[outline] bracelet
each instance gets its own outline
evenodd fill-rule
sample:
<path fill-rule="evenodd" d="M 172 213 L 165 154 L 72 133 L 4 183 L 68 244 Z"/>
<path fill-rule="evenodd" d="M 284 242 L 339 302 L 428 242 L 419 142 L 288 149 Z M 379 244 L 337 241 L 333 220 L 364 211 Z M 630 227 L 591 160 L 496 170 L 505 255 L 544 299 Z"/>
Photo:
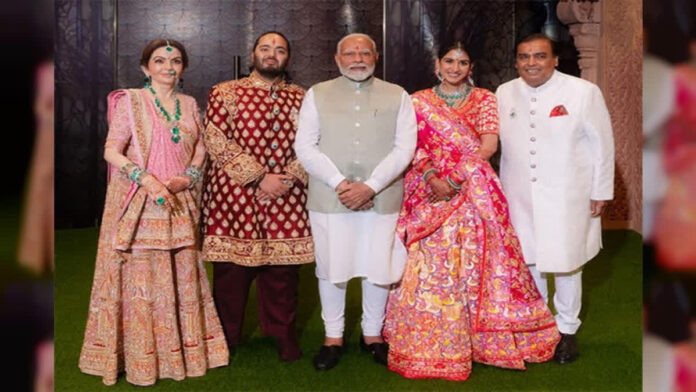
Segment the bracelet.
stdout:
<path fill-rule="evenodd" d="M 431 169 L 426 170 L 423 175 L 422 177 L 423 181 L 427 183 L 428 176 L 431 174 L 435 173 L 436 174 L 438 172 L 437 169 L 433 168 L 429 168 Z"/>
<path fill-rule="evenodd" d="M 128 176 L 128 178 L 139 186 L 142 186 L 141 179 L 142 179 L 143 175 L 148 174 L 148 172 L 139 167 L 135 167 Z"/>
<path fill-rule="evenodd" d="M 454 180 L 453 181 L 449 175 L 448 177 L 447 175 L 446 180 L 451 187 L 456 190 L 460 190 L 462 186 L 462 184 L 457 184 Z"/>
<path fill-rule="evenodd" d="M 137 165 L 136 164 L 132 162 L 129 162 L 122 167 L 121 167 L 120 171 L 125 174 L 131 166 L 132 167 L 137 167 Z"/>
<path fill-rule="evenodd" d="M 202 180 L 202 169 L 199 167 L 195 165 L 188 165 L 184 171 L 184 176 L 188 176 L 191 180 L 191 184 L 188 186 L 188 190 L 189 189 L 193 188 L 196 184 Z"/>

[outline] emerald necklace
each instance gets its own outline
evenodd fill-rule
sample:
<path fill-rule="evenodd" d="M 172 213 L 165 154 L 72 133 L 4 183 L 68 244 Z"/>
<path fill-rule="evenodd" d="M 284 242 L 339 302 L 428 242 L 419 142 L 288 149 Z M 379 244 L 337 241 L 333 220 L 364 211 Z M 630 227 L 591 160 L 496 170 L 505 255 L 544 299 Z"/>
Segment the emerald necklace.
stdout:
<path fill-rule="evenodd" d="M 170 115 L 167 111 L 161 104 L 161 103 L 157 97 L 155 91 L 151 85 L 147 85 L 147 87 L 154 97 L 155 104 L 165 118 L 167 122 L 167 127 L 169 127 L 172 135 L 171 139 L 174 143 L 178 143 L 181 138 L 180 133 L 178 126 L 178 122 L 181 116 L 180 103 L 179 99 L 175 95 L 175 104 L 176 110 L 173 122 Z"/>

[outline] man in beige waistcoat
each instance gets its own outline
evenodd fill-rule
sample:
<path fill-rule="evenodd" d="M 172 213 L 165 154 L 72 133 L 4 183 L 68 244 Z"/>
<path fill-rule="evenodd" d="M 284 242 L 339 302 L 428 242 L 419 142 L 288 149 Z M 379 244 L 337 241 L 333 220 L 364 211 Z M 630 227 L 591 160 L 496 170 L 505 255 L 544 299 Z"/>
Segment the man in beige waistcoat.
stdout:
<path fill-rule="evenodd" d="M 343 76 L 314 85 L 306 94 L 300 112 L 295 147 L 296 155 L 310 176 L 307 206 L 313 234 L 323 320 L 326 334 L 323 346 L 313 360 L 316 370 L 328 370 L 337 365 L 342 352 L 346 287 L 349 280 L 358 276 L 362 281 L 362 305 L 363 309 L 361 347 L 371 353 L 377 362 L 386 365 L 388 348 L 381 335 L 389 286 L 401 278 L 407 251 L 394 235 L 403 192 L 402 174 L 412 158 L 415 149 L 417 130 L 414 110 L 409 95 L 400 87 L 375 78 L 373 74 L 378 57 L 374 41 L 365 34 L 349 34 L 338 42 L 335 60 Z"/>

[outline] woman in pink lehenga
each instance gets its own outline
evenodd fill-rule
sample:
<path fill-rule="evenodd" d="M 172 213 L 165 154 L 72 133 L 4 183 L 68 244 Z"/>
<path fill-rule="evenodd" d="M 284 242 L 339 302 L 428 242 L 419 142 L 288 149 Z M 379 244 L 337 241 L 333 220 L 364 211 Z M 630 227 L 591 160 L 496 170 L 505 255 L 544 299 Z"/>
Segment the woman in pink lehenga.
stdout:
<path fill-rule="evenodd" d="M 104 384 L 111 385 L 116 382 L 118 373 L 125 370 L 127 381 L 137 385 L 152 385 L 160 378 L 183 379 L 187 376 L 203 376 L 208 368 L 227 365 L 229 355 L 204 268 L 199 256 L 197 227 L 200 213 L 199 204 L 201 170 L 205 157 L 199 110 L 194 98 L 175 92 L 174 88 L 188 62 L 184 47 L 175 40 L 154 40 L 145 47 L 140 63 L 146 78 L 146 88 L 113 91 L 108 98 L 108 115 L 109 127 L 104 156 L 109 164 L 109 177 L 85 337 L 79 361 L 80 369 L 85 373 L 102 376 Z"/>
<path fill-rule="evenodd" d="M 497 176 L 487 161 L 497 148 L 498 117 L 495 96 L 489 91 L 474 87 L 467 82 L 473 65 L 461 41 L 441 48 L 436 65 L 442 83 L 432 89 L 419 91 L 412 96 L 419 129 L 418 144 L 412 166 L 405 178 L 404 202 L 397 230 L 408 251 L 408 259 L 402 281 L 390 294 L 384 332 L 389 344 L 388 368 L 410 378 L 441 378 L 451 380 L 466 380 L 470 375 L 472 361 L 511 369 L 525 369 L 525 362 L 541 362 L 551 359 L 560 336 L 553 317 L 538 291 L 523 259 L 521 248 L 510 221 L 506 199 Z"/>

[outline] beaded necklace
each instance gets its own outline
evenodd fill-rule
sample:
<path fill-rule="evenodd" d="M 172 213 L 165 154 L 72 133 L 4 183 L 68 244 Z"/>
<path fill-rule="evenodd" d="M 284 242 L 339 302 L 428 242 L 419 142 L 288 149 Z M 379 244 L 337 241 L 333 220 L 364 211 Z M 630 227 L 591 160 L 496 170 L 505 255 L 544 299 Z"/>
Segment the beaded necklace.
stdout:
<path fill-rule="evenodd" d="M 466 100 L 470 94 L 472 90 L 471 86 L 465 84 L 464 91 L 456 91 L 450 94 L 446 93 L 441 90 L 441 84 L 433 87 L 433 91 L 435 92 L 437 96 L 444 100 L 448 106 L 453 107 L 461 100 Z"/>
<path fill-rule="evenodd" d="M 171 140 L 175 143 L 178 143 L 181 137 L 180 135 L 180 131 L 178 127 L 178 122 L 181 116 L 180 103 L 179 99 L 175 95 L 175 105 L 176 109 L 174 118 L 173 122 L 170 115 L 160 102 L 156 95 L 156 93 L 152 86 L 148 84 L 146 86 L 153 95 L 155 104 L 165 118 L 167 122 L 167 126 L 171 128 L 170 130 L 172 134 Z"/>

